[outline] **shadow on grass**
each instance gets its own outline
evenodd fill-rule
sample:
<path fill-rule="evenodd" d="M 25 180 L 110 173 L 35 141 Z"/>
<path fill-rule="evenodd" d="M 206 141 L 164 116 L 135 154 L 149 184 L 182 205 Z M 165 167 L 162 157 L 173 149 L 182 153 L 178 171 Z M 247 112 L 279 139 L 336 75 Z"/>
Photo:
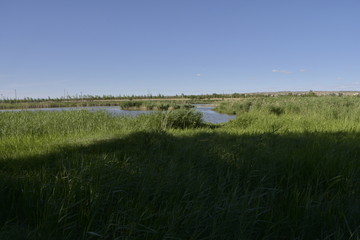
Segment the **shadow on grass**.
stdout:
<path fill-rule="evenodd" d="M 20 159 L 10 159 L 0 162 L 0 224 L 0 239 L 11 239 L 359 239 L 360 194 L 359 133 L 331 133 L 239 135 L 220 133 L 200 133 L 190 136 L 176 136 L 163 132 L 138 132 L 124 137 L 79 147 L 66 147 L 45 155 Z"/>

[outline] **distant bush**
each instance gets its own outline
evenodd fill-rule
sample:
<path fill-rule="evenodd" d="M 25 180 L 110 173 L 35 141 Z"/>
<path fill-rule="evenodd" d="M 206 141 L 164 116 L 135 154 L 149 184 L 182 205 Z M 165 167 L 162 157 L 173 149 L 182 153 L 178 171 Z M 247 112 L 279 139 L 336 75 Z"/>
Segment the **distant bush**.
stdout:
<path fill-rule="evenodd" d="M 243 103 L 238 106 L 239 111 L 242 112 L 249 112 L 250 109 L 253 104 L 251 101 L 247 101 Z"/>
<path fill-rule="evenodd" d="M 199 127 L 203 125 L 202 116 L 202 114 L 191 109 L 178 109 L 176 110 L 171 110 L 167 112 L 162 115 L 161 124 L 162 129 L 166 129 L 173 128 L 177 129 L 194 128 Z"/>
<path fill-rule="evenodd" d="M 285 113 L 285 111 L 282 107 L 278 106 L 269 106 L 269 113 L 275 114 L 275 115 L 279 116 Z"/>
<path fill-rule="evenodd" d="M 188 109 L 180 108 L 182 109 L 171 110 L 153 113 L 151 114 L 141 114 L 130 120 L 130 125 L 129 123 L 128 128 L 133 130 L 140 131 L 163 131 L 169 129 L 187 129 L 200 127 L 204 125 L 202 118 L 202 113 L 196 112 L 192 109 Z"/>
<path fill-rule="evenodd" d="M 220 112 L 221 113 L 236 115 L 236 114 L 249 112 L 253 105 L 253 102 L 251 101 L 247 101 L 243 102 L 234 102 L 230 103 L 226 102 L 220 103 L 220 105 L 213 110 Z"/>
<path fill-rule="evenodd" d="M 136 108 L 141 106 L 142 104 L 142 102 L 136 101 L 125 101 L 127 102 L 122 102 L 119 104 L 122 109 L 134 108 L 134 107 Z"/>
<path fill-rule="evenodd" d="M 162 104 L 160 104 L 156 107 L 160 110 L 165 111 L 169 109 L 170 105 L 171 104 L 160 103 Z"/>
<path fill-rule="evenodd" d="M 188 109 L 193 108 L 194 106 L 190 104 L 179 104 L 174 102 L 168 101 L 167 102 L 161 101 L 156 102 L 152 101 L 127 101 L 125 102 L 120 102 L 119 105 L 123 110 L 138 110 L 136 109 L 143 110 L 157 110 L 164 111 L 178 109 L 183 109 L 181 108 Z"/>

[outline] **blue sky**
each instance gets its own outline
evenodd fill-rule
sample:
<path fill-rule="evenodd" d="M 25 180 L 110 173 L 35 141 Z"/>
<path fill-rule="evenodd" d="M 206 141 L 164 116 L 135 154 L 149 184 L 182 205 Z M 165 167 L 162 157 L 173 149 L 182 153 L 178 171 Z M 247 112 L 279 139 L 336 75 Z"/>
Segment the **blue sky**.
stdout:
<path fill-rule="evenodd" d="M 15 88 L 19 97 L 61 97 L 65 91 L 70 95 L 81 94 L 104 95 L 158 94 L 171 95 L 184 93 L 191 94 L 300 90 L 360 90 L 360 1 L 356 0 L 304 0 L 300 1 L 284 0 L 217 0 L 64 0 L 60 1 L 18 0 L 5 0 L 0 2 L 0 97 L 14 97 Z"/>

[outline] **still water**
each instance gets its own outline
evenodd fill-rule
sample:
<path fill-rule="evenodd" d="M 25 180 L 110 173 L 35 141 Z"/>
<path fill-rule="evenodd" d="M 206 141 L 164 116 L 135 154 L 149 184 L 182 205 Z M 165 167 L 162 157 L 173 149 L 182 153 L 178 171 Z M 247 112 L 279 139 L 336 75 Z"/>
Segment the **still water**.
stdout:
<path fill-rule="evenodd" d="M 195 110 L 202 113 L 203 117 L 203 119 L 205 122 L 214 123 L 223 123 L 236 118 L 236 116 L 229 115 L 223 114 L 218 113 L 212 110 L 214 107 L 209 104 L 199 105 L 201 104 L 195 104 Z"/>
<path fill-rule="evenodd" d="M 124 115 L 135 116 L 141 114 L 147 114 L 155 112 L 153 111 L 146 111 L 126 110 L 122 110 L 118 107 L 73 107 L 69 108 L 47 108 L 29 109 L 26 110 L 30 111 L 62 111 L 77 110 L 81 110 L 85 109 L 91 111 L 95 111 L 104 110 L 112 114 L 113 115 Z M 196 104 L 194 110 L 203 114 L 203 119 L 205 122 L 214 123 L 223 123 L 235 118 L 235 116 L 228 115 L 224 114 L 220 114 L 212 110 L 214 107 L 208 104 L 200 105 L 202 104 Z M 0 110 L 0 112 L 5 111 L 24 111 L 22 110 Z"/>

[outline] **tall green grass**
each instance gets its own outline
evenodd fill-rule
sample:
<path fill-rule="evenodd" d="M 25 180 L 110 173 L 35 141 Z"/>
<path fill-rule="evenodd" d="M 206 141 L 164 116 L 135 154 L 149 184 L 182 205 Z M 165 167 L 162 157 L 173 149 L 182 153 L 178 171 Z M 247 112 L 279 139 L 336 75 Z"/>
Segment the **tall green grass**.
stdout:
<path fill-rule="evenodd" d="M 309 131 L 307 132 L 320 131 L 360 131 L 360 98 L 356 97 L 291 97 L 287 96 L 285 97 L 261 98 L 247 99 L 237 102 L 224 102 L 217 106 L 216 111 L 229 114 L 236 114 L 238 117 L 229 124 L 228 127 L 234 127 L 241 130 L 258 132 L 261 131 L 273 131 L 292 132 L 294 131 L 299 132 Z"/>
<path fill-rule="evenodd" d="M 283 114 L 300 115 L 312 115 L 317 114 L 329 118 L 347 118 L 356 116 L 360 111 L 360 97 L 349 96 L 335 97 L 336 96 L 313 97 L 285 96 L 281 96 L 277 97 L 251 98 L 231 102 L 229 101 L 222 102 L 214 109 L 217 111 L 223 113 L 240 115 L 249 112 L 260 112 L 264 114 L 272 114 L 279 115 Z"/>
<path fill-rule="evenodd" d="M 190 104 L 196 103 L 196 101 L 190 100 L 160 100 L 156 101 L 150 100 L 146 100 L 142 101 L 138 100 L 125 101 L 117 100 L 105 100 L 107 101 L 91 100 L 87 99 L 83 100 L 79 100 L 57 101 L 47 101 L 37 102 L 39 101 L 31 102 L 23 102 L 25 101 L 15 102 L 0 102 L 0 109 L 19 109 L 42 108 L 53 108 L 76 107 L 83 107 L 106 106 L 118 106 L 125 110 L 133 110 L 137 109 L 142 110 L 171 110 L 183 108 L 189 109 L 194 107 Z"/>
<path fill-rule="evenodd" d="M 343 98 L 334 97 L 311 101 L 306 97 L 289 104 L 281 98 L 268 98 L 257 107 L 239 113 L 236 119 L 218 127 L 208 126 L 201 122 L 201 116 L 191 110 L 178 110 L 138 116 L 134 118 L 110 116 L 104 112 L 40 112 L 0 113 L 1 132 L 0 143 L 0 239 L 339 239 L 360 239 L 360 153 L 359 142 L 360 136 L 356 101 L 347 108 Z M 330 110 L 341 113 L 339 117 L 329 116 Z M 290 106 L 297 107 L 300 111 L 289 111 Z M 328 105 L 339 107 L 332 110 Z"/>
<path fill-rule="evenodd" d="M 119 106 L 120 102 L 121 101 L 104 101 L 82 100 L 77 100 L 75 101 L 55 101 L 33 102 L 10 102 L 12 103 L 4 102 L 0 102 L 0 109 L 22 109 L 41 108 L 54 108 L 75 107 L 83 107 L 104 106 Z"/>

